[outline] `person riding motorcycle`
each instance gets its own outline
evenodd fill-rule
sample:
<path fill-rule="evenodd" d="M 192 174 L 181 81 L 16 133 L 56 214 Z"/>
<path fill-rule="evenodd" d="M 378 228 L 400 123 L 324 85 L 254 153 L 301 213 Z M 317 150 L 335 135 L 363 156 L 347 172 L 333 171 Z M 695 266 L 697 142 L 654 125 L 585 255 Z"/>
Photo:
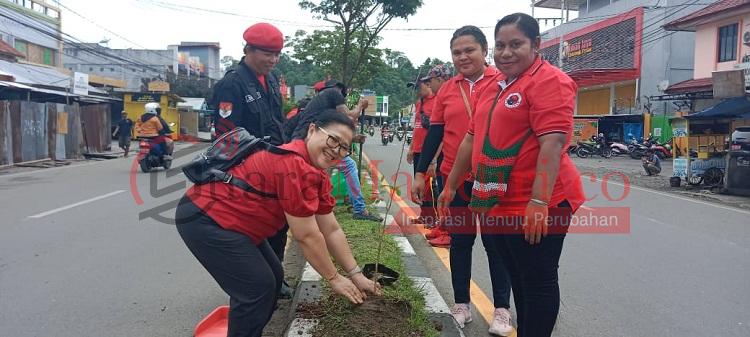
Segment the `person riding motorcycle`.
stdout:
<path fill-rule="evenodd" d="M 158 103 L 152 102 L 146 104 L 144 107 L 145 111 L 136 122 L 135 129 L 137 137 L 149 139 L 155 145 L 153 149 L 159 154 L 163 154 L 165 156 L 171 156 L 173 147 L 173 142 L 168 136 L 172 132 L 165 120 L 160 115 L 161 109 Z"/>

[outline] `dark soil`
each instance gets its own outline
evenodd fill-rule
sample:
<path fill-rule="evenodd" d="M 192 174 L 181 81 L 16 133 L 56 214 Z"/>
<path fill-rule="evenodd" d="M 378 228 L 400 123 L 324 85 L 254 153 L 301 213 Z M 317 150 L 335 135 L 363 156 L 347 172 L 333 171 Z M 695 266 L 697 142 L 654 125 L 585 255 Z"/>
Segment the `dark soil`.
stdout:
<path fill-rule="evenodd" d="M 349 337 L 353 336 L 384 337 L 423 337 L 423 333 L 411 331 L 409 322 L 412 308 L 407 302 L 391 300 L 384 298 L 368 298 L 363 304 L 347 310 L 332 309 L 341 305 L 329 302 L 341 300 L 333 297 L 316 304 L 305 304 L 298 306 L 297 313 L 303 318 L 313 318 L 320 319 L 329 316 L 321 322 L 313 333 L 313 337 Z M 335 319 L 330 319 L 332 315 L 336 315 Z"/>

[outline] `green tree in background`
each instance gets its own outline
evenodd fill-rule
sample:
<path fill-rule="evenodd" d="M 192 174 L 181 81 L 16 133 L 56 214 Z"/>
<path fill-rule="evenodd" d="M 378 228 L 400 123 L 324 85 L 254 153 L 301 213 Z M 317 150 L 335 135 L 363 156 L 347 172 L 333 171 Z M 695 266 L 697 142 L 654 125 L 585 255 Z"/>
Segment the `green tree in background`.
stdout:
<path fill-rule="evenodd" d="M 401 18 L 405 19 L 414 14 L 422 4 L 422 0 L 321 0 L 317 1 L 301 0 L 298 5 L 303 9 L 308 10 L 319 18 L 336 25 L 333 34 L 326 34 L 319 31 L 314 32 L 313 36 L 319 32 L 320 41 L 313 39 L 311 41 L 332 46 L 339 46 L 340 54 L 334 59 L 328 59 L 329 67 L 339 69 L 331 73 L 340 75 L 340 79 L 349 87 L 360 83 L 355 82 L 355 78 L 359 79 L 363 67 L 372 66 L 372 54 L 380 39 L 379 35 L 386 26 L 395 18 Z M 338 41 L 331 40 L 334 36 Z"/>

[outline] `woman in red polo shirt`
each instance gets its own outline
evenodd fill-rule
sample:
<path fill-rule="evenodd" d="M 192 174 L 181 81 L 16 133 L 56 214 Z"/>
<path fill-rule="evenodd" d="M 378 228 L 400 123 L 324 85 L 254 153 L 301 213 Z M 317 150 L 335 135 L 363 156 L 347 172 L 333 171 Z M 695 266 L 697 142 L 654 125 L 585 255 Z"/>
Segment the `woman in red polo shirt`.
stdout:
<path fill-rule="evenodd" d="M 455 31 L 450 42 L 452 60 L 459 74 L 445 82 L 439 90 L 434 104 L 427 135 L 415 176 L 412 197 L 415 202 L 421 202 L 424 192 L 424 175 L 441 142 L 443 158 L 440 168 L 440 175 L 447 176 L 454 164 L 459 144 L 466 134 L 474 113 L 476 99 L 485 88 L 496 82 L 492 80 L 499 71 L 485 62 L 488 50 L 487 39 L 478 27 L 466 26 Z M 452 309 L 453 316 L 461 327 L 472 320 L 469 289 L 471 275 L 473 246 L 476 238 L 476 229 L 474 218 L 467 207 L 471 196 L 472 183 L 467 174 L 464 178 L 463 186 L 459 183 L 460 192 L 450 202 L 450 206 L 454 212 L 450 217 L 441 219 L 441 224 L 450 234 L 450 248 L 449 252 L 451 275 L 455 304 Z M 486 236 L 482 234 L 482 239 L 487 255 L 493 290 L 493 298 L 495 306 L 495 317 L 490 327 L 490 333 L 506 336 L 511 333 L 509 306 L 510 284 L 507 273 L 499 256 Z M 438 238 L 430 241 L 431 245 L 435 242 Z"/>
<path fill-rule="evenodd" d="M 542 60 L 538 53 L 540 42 L 538 22 L 528 14 L 516 13 L 505 17 L 496 24 L 494 59 L 501 73 L 492 80 L 493 84 L 484 91 L 477 104 L 477 112 L 468 133 L 461 143 L 456 160 L 443 193 L 439 198 L 439 208 L 444 209 L 460 184 L 463 176 L 471 169 L 475 180 L 471 208 L 482 215 L 481 229 L 492 234 L 493 245 L 500 252 L 510 274 L 517 315 L 519 337 L 550 336 L 559 310 L 558 264 L 570 216 L 583 202 L 584 196 L 578 171 L 565 151 L 572 135 L 576 85 L 564 72 Z M 549 216 L 553 221 L 550 226 L 545 225 Z"/>
<path fill-rule="evenodd" d="M 349 117 L 334 110 L 326 110 L 311 124 L 304 139 L 297 139 L 280 147 L 292 152 L 288 154 L 277 154 L 266 151 L 260 151 L 251 155 L 242 163 L 230 169 L 230 173 L 261 192 L 257 194 L 247 192 L 233 185 L 220 182 L 192 186 L 181 200 L 176 212 L 177 229 L 188 248 L 230 297 L 229 329 L 228 336 L 260 336 L 275 307 L 276 297 L 284 276 L 279 260 L 266 240 L 275 234 L 287 223 L 308 262 L 328 281 L 333 291 L 344 296 L 353 303 L 362 303 L 365 297 L 364 290 L 378 295 L 380 291 L 375 283 L 364 276 L 353 257 L 345 236 L 332 212 L 336 201 L 331 197 L 332 185 L 325 170 L 333 166 L 350 153 L 354 127 Z M 329 253 L 347 274 L 348 278 L 340 275 L 331 260 Z"/>

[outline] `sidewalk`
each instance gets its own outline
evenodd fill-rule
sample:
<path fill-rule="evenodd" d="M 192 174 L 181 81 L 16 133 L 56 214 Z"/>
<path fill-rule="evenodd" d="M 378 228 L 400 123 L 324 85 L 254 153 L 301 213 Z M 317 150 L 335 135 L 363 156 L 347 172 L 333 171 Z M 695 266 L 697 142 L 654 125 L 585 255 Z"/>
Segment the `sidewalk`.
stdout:
<path fill-rule="evenodd" d="M 598 179 L 608 179 L 614 182 L 623 183 L 623 176 L 627 177 L 630 184 L 637 186 L 656 190 L 691 198 L 744 209 L 750 209 L 750 198 L 746 197 L 722 194 L 702 186 L 690 186 L 683 181 L 680 187 L 671 187 L 669 182 L 673 169 L 672 160 L 665 160 L 661 161 L 662 169 L 661 174 L 656 176 L 646 176 L 640 160 L 635 160 L 627 156 L 613 157 L 608 159 L 596 157 L 590 158 L 579 158 L 575 156 L 571 156 L 581 175 L 588 177 L 594 177 Z"/>

